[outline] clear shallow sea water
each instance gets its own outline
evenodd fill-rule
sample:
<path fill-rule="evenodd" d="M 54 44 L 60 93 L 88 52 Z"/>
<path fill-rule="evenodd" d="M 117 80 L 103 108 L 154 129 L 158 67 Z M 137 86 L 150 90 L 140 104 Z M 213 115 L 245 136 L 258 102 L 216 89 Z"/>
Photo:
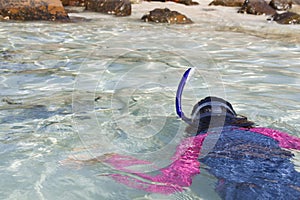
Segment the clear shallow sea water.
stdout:
<path fill-rule="evenodd" d="M 96 18 L 91 21 L 65 24 L 41 22 L 21 22 L 1 23 L 0 34 L 0 142 L 0 199 L 219 199 L 214 190 L 215 179 L 203 170 L 200 175 L 196 176 L 191 187 L 184 192 L 168 196 L 150 193 L 130 188 L 115 181 L 104 175 L 112 171 L 109 167 L 100 163 L 84 165 L 79 161 L 111 153 L 130 155 L 153 162 L 157 166 L 164 167 L 168 165 L 178 143 L 183 138 L 185 125 L 175 116 L 174 101 L 177 85 L 184 71 L 190 66 L 196 69 L 183 94 L 183 108 L 186 114 L 190 113 L 193 105 L 200 99 L 209 95 L 219 96 L 225 98 L 232 103 L 237 112 L 248 117 L 259 125 L 278 129 L 300 137 L 300 104 L 300 43 L 294 35 L 298 27 L 284 28 L 275 24 L 262 30 L 253 28 L 249 31 L 246 25 L 233 23 L 225 27 L 220 23 L 199 21 L 193 25 L 175 26 L 143 23 L 133 17 L 123 18 L 86 13 L 81 15 L 88 18 Z M 300 167 L 299 153 L 295 152 L 295 165 Z M 146 169 L 141 166 L 138 170 L 151 172 L 151 166 Z M 282 36 L 287 32 L 291 40 Z"/>

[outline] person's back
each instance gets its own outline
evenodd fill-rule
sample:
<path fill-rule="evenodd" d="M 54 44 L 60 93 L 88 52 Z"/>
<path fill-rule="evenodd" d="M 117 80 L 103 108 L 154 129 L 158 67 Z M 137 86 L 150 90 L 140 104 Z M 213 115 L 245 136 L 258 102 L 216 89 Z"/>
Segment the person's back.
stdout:
<path fill-rule="evenodd" d="M 209 172 L 215 176 L 218 180 L 216 187 L 216 191 L 222 199 L 272 199 L 279 199 L 300 200 L 300 173 L 296 171 L 292 162 L 293 153 L 286 149 L 282 149 L 279 145 L 277 141 L 270 137 L 252 131 L 247 129 L 242 129 L 238 127 L 227 126 L 223 128 L 213 149 L 207 154 L 199 159 L 200 163 L 207 166 Z M 209 140 L 209 135 L 204 140 Z M 205 149 L 200 150 L 205 152 Z"/>

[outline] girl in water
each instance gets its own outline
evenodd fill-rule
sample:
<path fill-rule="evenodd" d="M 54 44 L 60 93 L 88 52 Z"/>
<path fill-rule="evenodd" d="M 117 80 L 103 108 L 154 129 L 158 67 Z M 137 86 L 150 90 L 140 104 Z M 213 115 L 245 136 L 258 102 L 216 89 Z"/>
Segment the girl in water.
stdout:
<path fill-rule="evenodd" d="M 210 173 L 218 179 L 215 189 L 222 199 L 241 199 L 245 200 L 262 199 L 277 199 L 300 200 L 300 172 L 296 170 L 292 160 L 294 156 L 291 150 L 300 150 L 300 139 L 282 132 L 268 128 L 254 127 L 254 123 L 250 121 L 245 117 L 237 115 L 231 104 L 223 99 L 216 97 L 207 97 L 196 103 L 191 114 L 191 118 L 186 117 L 181 109 L 181 97 L 184 86 L 191 69 L 187 69 L 179 85 L 176 98 L 176 110 L 179 117 L 188 124 L 186 131 L 190 136 L 182 141 L 178 147 L 171 163 L 168 167 L 161 169 L 158 175 L 152 176 L 148 174 L 140 173 L 127 169 L 127 167 L 137 164 L 147 164 L 147 161 L 143 161 L 127 156 L 123 156 L 114 154 L 109 156 L 102 160 L 116 169 L 126 173 L 108 175 L 116 180 L 129 186 L 151 192 L 168 194 L 181 191 L 192 184 L 192 177 L 200 173 L 200 164 L 206 165 Z"/>

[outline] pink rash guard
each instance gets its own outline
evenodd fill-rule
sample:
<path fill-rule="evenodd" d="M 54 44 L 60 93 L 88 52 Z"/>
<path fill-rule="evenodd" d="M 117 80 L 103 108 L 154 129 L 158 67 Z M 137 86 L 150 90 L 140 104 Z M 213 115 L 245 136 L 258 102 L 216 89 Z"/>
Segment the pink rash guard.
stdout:
<path fill-rule="evenodd" d="M 253 132 L 257 133 L 270 137 L 279 142 L 279 146 L 283 148 L 291 149 L 300 150 L 300 138 L 295 137 L 283 132 L 269 128 L 261 127 L 258 127 L 254 128 L 250 128 L 249 130 Z M 245 130 L 247 129 L 242 129 Z"/>
<path fill-rule="evenodd" d="M 172 159 L 173 162 L 167 167 L 160 170 L 160 174 L 153 176 L 147 174 L 139 173 L 134 172 L 125 168 L 125 167 L 130 166 L 137 164 L 150 164 L 146 161 L 141 161 L 131 157 L 127 156 L 114 155 L 110 157 L 104 161 L 112 166 L 116 169 L 125 172 L 130 173 L 125 175 L 119 174 L 109 174 L 112 178 L 126 185 L 134 188 L 156 193 L 169 194 L 183 190 L 183 188 L 192 185 L 192 177 L 200 173 L 200 164 L 198 158 L 201 149 L 202 143 L 207 134 L 191 137 L 186 139 L 178 146 L 175 154 Z"/>

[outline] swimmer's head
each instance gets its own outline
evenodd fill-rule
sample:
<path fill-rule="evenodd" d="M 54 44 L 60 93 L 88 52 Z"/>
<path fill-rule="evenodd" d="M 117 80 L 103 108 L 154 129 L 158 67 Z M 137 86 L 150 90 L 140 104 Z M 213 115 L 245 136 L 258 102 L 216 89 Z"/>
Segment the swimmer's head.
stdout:
<path fill-rule="evenodd" d="M 200 101 L 193 107 L 192 114 L 192 121 L 201 120 L 203 120 L 212 116 L 220 116 L 226 117 L 235 118 L 237 115 L 232 106 L 230 103 L 221 98 L 210 96 L 205 98 Z"/>
<path fill-rule="evenodd" d="M 189 133 L 199 133 L 209 128 L 227 126 L 233 125 L 231 126 L 247 127 L 251 127 L 254 123 L 247 120 L 247 118 L 243 116 L 238 116 L 229 102 L 221 98 L 209 96 L 203 99 L 197 103 L 193 108 L 191 115 L 191 122 L 186 130 Z"/>
<path fill-rule="evenodd" d="M 246 117 L 242 116 L 238 116 L 230 103 L 221 98 L 215 97 L 207 97 L 198 102 L 194 107 L 190 118 L 186 116 L 182 110 L 181 99 L 184 87 L 189 77 L 190 73 L 192 69 L 190 68 L 185 71 L 179 84 L 177 89 L 175 105 L 177 114 L 181 119 L 189 125 L 186 129 L 188 133 L 199 133 L 209 128 L 226 126 L 231 125 L 242 127 L 252 127 L 254 123 L 250 121 L 248 121 Z"/>

